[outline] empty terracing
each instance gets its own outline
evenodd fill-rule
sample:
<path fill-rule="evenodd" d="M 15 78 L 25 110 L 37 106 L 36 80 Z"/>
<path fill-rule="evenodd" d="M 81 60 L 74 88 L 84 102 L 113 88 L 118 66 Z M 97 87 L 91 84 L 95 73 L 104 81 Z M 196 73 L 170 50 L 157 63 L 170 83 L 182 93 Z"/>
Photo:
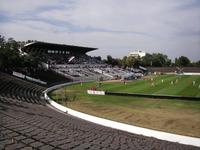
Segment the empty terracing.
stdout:
<path fill-rule="evenodd" d="M 133 134 L 105 127 L 79 119 L 70 115 L 61 113 L 49 107 L 48 103 L 43 99 L 42 92 L 46 88 L 16 78 L 0 72 L 0 149 L 40 149 L 44 150 L 57 149 L 90 149 L 94 150 L 99 149 L 111 150 L 120 149 L 127 149 L 156 150 L 165 149 L 172 150 L 176 149 L 187 150 L 200 149 L 197 147 L 182 144 L 164 141 L 153 138 Z"/>

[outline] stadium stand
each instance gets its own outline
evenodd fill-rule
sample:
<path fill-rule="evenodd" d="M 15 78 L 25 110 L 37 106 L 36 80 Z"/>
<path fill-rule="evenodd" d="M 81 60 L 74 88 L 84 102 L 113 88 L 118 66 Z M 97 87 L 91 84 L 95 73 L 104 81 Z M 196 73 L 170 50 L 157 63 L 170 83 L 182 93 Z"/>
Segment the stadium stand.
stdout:
<path fill-rule="evenodd" d="M 56 71 L 52 71 L 51 69 L 46 70 L 43 69 L 39 70 L 38 70 L 34 72 L 30 73 L 30 76 L 43 81 L 47 82 L 47 86 L 50 86 L 62 83 L 68 82 L 72 81 L 68 78 L 67 78 L 64 76 L 55 72 Z"/>
<path fill-rule="evenodd" d="M 97 59 L 94 57 L 88 56 L 86 53 L 93 50 L 96 50 L 96 48 L 92 48 L 75 46 L 58 44 L 39 42 L 35 42 L 25 45 L 22 49 L 22 51 L 26 53 L 31 53 L 33 52 L 37 54 L 37 56 L 40 56 L 40 60 L 46 67 L 46 69 L 50 70 L 59 74 L 70 80 L 74 81 L 78 81 L 83 80 L 83 81 L 94 80 L 101 78 L 104 80 L 113 79 L 133 79 L 143 76 L 140 74 L 138 74 L 138 70 L 126 70 L 119 68 L 114 68 L 106 64 L 102 61 Z M 38 78 L 42 80 L 40 74 L 35 73 Z M 45 81 L 45 78 L 43 78 L 43 81 Z M 134 74 L 137 73 L 136 75 Z"/>
<path fill-rule="evenodd" d="M 4 73 L 0 73 L 0 90 L 1 96 L 6 98 L 13 99 L 30 103 L 41 104 L 41 105 L 45 105 L 45 101 L 41 99 L 42 95 L 42 92 L 45 88 L 35 84 L 19 79 L 16 78 Z"/>
<path fill-rule="evenodd" d="M 136 149 L 140 150 L 159 149 L 172 150 L 176 149 L 187 150 L 195 150 L 200 149 L 197 147 L 164 141 L 153 138 L 128 133 L 94 124 L 66 114 L 61 113 L 51 108 L 43 98 L 42 91 L 46 88 L 0 72 L 0 149 L 6 149 L 10 150 L 15 149 L 39 149 L 43 150 L 60 149 L 96 149 L 106 150 L 123 149 Z"/>

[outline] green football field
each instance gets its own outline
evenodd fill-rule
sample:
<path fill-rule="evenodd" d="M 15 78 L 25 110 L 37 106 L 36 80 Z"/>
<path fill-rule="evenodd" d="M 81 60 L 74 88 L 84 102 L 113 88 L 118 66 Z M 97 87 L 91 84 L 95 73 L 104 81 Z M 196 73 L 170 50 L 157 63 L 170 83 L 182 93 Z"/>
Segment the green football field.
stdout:
<path fill-rule="evenodd" d="M 99 95 L 88 95 L 86 90 L 93 88 L 97 88 L 97 90 L 104 90 L 114 92 L 139 93 L 152 94 L 170 95 L 187 96 L 191 96 L 200 97 L 200 90 L 199 86 L 200 82 L 200 76 L 186 76 L 164 75 L 159 76 L 150 76 L 146 77 L 142 80 L 135 80 L 124 84 L 124 82 L 116 82 L 112 81 L 108 82 L 102 82 L 100 86 L 98 82 L 91 82 L 80 84 L 81 83 L 72 85 L 53 91 L 50 95 L 52 98 L 63 105 L 85 113 L 121 122 L 143 127 L 174 133 L 193 136 L 200 137 L 200 101 L 182 100 L 175 99 L 171 100 L 166 99 L 137 97 L 131 96 L 115 96 L 107 95 L 103 96 Z M 193 86 L 193 81 L 196 83 Z"/>
<path fill-rule="evenodd" d="M 128 82 L 127 81 L 124 85 L 124 82 L 110 82 L 102 83 L 99 89 L 100 89 L 112 92 L 120 92 L 133 93 L 152 94 L 168 95 L 185 96 L 189 96 L 200 97 L 200 76 L 185 76 L 167 75 L 163 75 L 161 76 L 152 76 L 147 78 L 143 80 Z M 98 87 L 98 84 L 95 86 Z"/>

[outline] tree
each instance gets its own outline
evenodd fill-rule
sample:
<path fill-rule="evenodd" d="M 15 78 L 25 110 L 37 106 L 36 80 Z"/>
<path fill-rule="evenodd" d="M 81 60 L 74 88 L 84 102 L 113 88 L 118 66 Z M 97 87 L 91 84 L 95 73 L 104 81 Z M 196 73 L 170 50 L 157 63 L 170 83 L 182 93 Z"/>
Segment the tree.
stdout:
<path fill-rule="evenodd" d="M 122 65 L 122 60 L 118 58 L 116 58 L 115 61 L 115 65 L 121 67 Z"/>
<path fill-rule="evenodd" d="M 127 56 L 124 56 L 122 60 L 121 59 L 121 64 L 123 67 L 124 68 L 128 67 L 127 66 L 127 62 L 126 64 L 127 60 Z"/>
<path fill-rule="evenodd" d="M 18 49 L 18 43 L 12 38 L 10 38 L 6 41 L 4 37 L 0 35 L 0 68 L 4 70 L 8 70 L 10 69 L 17 68 L 20 64 L 21 61 L 20 56 Z"/>
<path fill-rule="evenodd" d="M 127 67 L 133 67 L 134 61 L 135 58 L 131 56 L 129 56 L 126 60 Z"/>
<path fill-rule="evenodd" d="M 126 60 L 126 65 L 129 67 L 138 67 L 142 64 L 141 63 L 140 57 L 136 58 L 132 56 L 129 56 Z"/>
<path fill-rule="evenodd" d="M 121 60 L 117 58 L 115 59 L 116 58 L 112 58 L 112 56 L 108 55 L 107 58 L 106 62 L 105 60 L 106 63 L 111 65 L 114 66 L 121 66 Z"/>
<path fill-rule="evenodd" d="M 141 58 L 141 62 L 143 66 L 152 66 L 152 64 L 153 58 L 151 54 L 147 53 L 144 57 Z"/>
<path fill-rule="evenodd" d="M 102 61 L 102 60 L 101 56 L 98 56 L 94 57 L 94 58 L 100 61 Z"/>
<path fill-rule="evenodd" d="M 190 65 L 191 63 L 189 59 L 189 58 L 186 57 L 186 56 L 182 56 L 178 58 L 175 58 L 175 65 L 181 67 L 185 67 Z"/>
<path fill-rule="evenodd" d="M 198 67 L 200 67 L 200 60 L 198 61 L 193 63 L 193 66 Z"/>
<path fill-rule="evenodd" d="M 113 59 L 111 55 L 108 55 L 107 58 L 107 63 L 112 65 L 113 61 Z"/>
<path fill-rule="evenodd" d="M 167 57 L 169 56 L 159 53 L 155 53 L 151 54 L 147 53 L 146 56 L 142 57 L 141 60 L 141 64 L 144 66 L 151 66 L 158 67 L 171 66 L 171 60 Z"/>
<path fill-rule="evenodd" d="M 7 45 L 9 45 L 9 48 L 12 50 L 16 50 L 17 51 L 18 50 L 20 46 L 19 43 L 12 38 L 8 38 Z"/>
<path fill-rule="evenodd" d="M 6 41 L 4 36 L 0 35 L 0 48 L 4 48 L 5 46 Z"/>
<path fill-rule="evenodd" d="M 152 65 L 158 67 L 162 67 L 169 66 L 171 64 L 171 60 L 167 58 L 169 57 L 168 56 L 160 53 L 154 53 L 152 54 L 153 60 L 152 61 Z"/>
<path fill-rule="evenodd" d="M 38 67 L 39 61 L 39 56 L 35 54 L 23 55 L 25 56 L 20 55 L 20 53 L 19 49 L 21 45 L 25 43 L 26 42 L 18 42 L 16 41 L 12 38 L 8 38 L 8 40 L 7 40 L 2 36 L 0 34 L 0 69 L 5 70 L 3 71 L 15 70 L 21 68 L 25 68 L 25 67 L 30 69 L 31 70 Z"/>

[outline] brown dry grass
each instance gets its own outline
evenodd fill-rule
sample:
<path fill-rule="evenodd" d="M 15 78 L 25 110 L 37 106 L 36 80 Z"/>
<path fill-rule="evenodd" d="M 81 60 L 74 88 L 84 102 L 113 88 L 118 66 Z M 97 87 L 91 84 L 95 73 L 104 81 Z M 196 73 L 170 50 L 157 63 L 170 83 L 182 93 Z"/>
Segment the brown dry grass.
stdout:
<path fill-rule="evenodd" d="M 163 131 L 168 132 L 185 135 L 197 137 L 200 137 L 200 114 L 192 110 L 188 110 L 181 112 L 178 110 L 173 110 L 154 108 L 155 109 L 147 108 L 146 109 L 136 108 L 132 109 L 130 108 L 119 106 L 113 106 L 97 104 L 93 102 L 85 101 L 77 101 L 73 102 L 70 102 L 66 105 L 69 107 L 82 112 L 100 117 L 108 119 L 125 123 L 138 126 L 143 127 L 159 130 Z"/>

